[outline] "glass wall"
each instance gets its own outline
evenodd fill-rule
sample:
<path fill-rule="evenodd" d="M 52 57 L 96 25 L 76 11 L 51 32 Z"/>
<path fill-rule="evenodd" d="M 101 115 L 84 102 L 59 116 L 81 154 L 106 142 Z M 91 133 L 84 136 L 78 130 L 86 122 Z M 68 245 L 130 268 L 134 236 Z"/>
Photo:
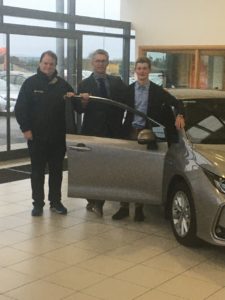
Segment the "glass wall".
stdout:
<path fill-rule="evenodd" d="M 122 66 L 123 44 L 123 40 L 119 38 L 100 37 L 96 36 L 90 36 L 88 35 L 83 37 L 83 70 L 82 77 L 84 78 L 90 75 L 92 71 L 92 68 L 90 59 L 92 52 L 93 52 L 98 48 L 102 48 L 106 50 L 110 55 L 110 62 L 108 66 L 107 73 L 113 75 L 121 76 L 122 78 Z"/>
<path fill-rule="evenodd" d="M 3 115 L 6 111 L 7 107 L 7 88 L 6 81 L 5 81 L 0 77 L 0 151 L 6 151 L 7 139 L 7 118 Z M 6 59 L 7 61 L 6 52 L 6 35 L 4 34 L 0 34 L 0 76 L 6 70 Z"/>
<path fill-rule="evenodd" d="M 75 11 L 77 15 L 84 16 L 109 19 L 114 20 L 120 20 L 120 0 L 81 0 L 75 0 Z M 45 0 L 44 2 L 39 0 L 31 0 L 33 1 L 25 0 L 3 0 L 3 4 L 9 6 L 39 10 L 52 12 L 56 12 L 56 0 Z M 58 3 L 65 5 L 64 12 L 68 11 L 67 10 L 67 1 L 62 0 L 58 0 Z"/>
<path fill-rule="evenodd" d="M 94 2 L 93 0 L 76 0 L 76 14 L 79 15 L 92 17 L 109 19 L 116 20 L 120 20 L 120 0 L 98 0 Z"/>
<path fill-rule="evenodd" d="M 122 76 L 125 81 L 128 81 L 129 72 L 124 71 L 129 69 L 129 59 L 131 38 L 134 38 L 130 29 L 131 25 L 129 22 L 113 21 L 113 18 L 109 19 L 105 19 L 91 18 L 82 17 L 80 12 L 80 16 L 71 14 L 71 11 L 69 16 L 63 11 L 67 11 L 67 5 L 76 4 L 75 9 L 75 13 L 82 4 L 90 5 L 93 12 L 93 1 L 88 4 L 88 1 L 58 0 L 46 1 L 44 6 L 42 2 L 32 1 L 27 5 L 27 1 L 22 1 L 4 0 L 2 5 L 0 0 L 0 82 L 2 82 L 0 89 L 0 159 L 5 159 L 27 155 L 27 148 L 22 134 L 15 119 L 14 109 L 20 88 L 25 79 L 35 73 L 38 66 L 40 56 L 43 51 L 50 50 L 56 52 L 58 59 L 57 69 L 60 76 L 64 77 L 76 90 L 77 82 L 86 77 L 90 74 L 92 70 L 90 64 L 90 53 L 99 48 L 103 48 L 109 52 L 110 56 L 110 61 L 108 73 Z M 107 0 L 103 1 L 98 0 L 99 2 L 98 8 L 103 5 L 104 9 L 99 17 L 108 17 L 106 11 L 113 12 L 113 3 Z M 75 116 L 79 127 L 80 118 Z M 58 13 L 55 14 L 56 9 Z"/>
<path fill-rule="evenodd" d="M 54 0 L 46 0 L 43 2 L 39 0 L 34 0 L 30 1 L 26 0 L 3 0 L 3 4 L 9 6 L 17 7 L 21 8 L 25 8 L 39 10 L 50 11 L 55 12 L 56 10 L 56 1 Z M 62 1 L 64 0 L 60 0 Z"/>
<path fill-rule="evenodd" d="M 67 78 L 68 73 L 67 70 L 67 65 L 68 61 L 67 56 L 67 48 L 68 40 L 59 38 L 51 37 L 25 36 L 20 35 L 10 35 L 10 68 L 9 72 L 10 88 L 10 112 L 13 112 L 16 100 L 21 86 L 25 79 L 35 74 L 39 63 L 40 54 L 48 49 L 56 53 L 59 59 L 57 69 L 60 76 Z M 10 119 L 10 132 L 11 148 L 12 150 L 24 148 L 25 147 L 24 140 L 23 136 L 17 124 L 14 114 L 11 114 Z M 63 43 L 63 49 L 57 47 L 61 43 Z M 7 81 L 6 73 L 2 78 Z M 24 47 L 24 45 L 31 45 L 28 47 Z"/>

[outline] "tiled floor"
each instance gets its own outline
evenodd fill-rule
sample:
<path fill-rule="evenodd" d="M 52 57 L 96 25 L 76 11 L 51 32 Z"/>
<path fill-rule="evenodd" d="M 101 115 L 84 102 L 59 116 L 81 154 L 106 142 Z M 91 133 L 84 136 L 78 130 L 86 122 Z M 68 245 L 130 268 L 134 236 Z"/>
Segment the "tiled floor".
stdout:
<path fill-rule="evenodd" d="M 205 299 L 216 300 L 225 300 L 225 249 L 205 245 L 199 249 L 190 249 L 180 246 L 175 240 L 171 232 L 168 221 L 164 220 L 162 212 L 158 207 L 145 207 L 145 213 L 147 217 L 145 223 L 139 224 L 133 222 L 133 210 L 130 217 L 121 222 L 111 220 L 111 216 L 118 207 L 117 203 L 105 202 L 103 219 L 85 210 L 86 200 L 67 198 L 67 172 L 64 172 L 63 193 L 64 204 L 69 208 L 68 216 L 61 216 L 50 212 L 47 204 L 42 217 L 31 218 L 30 180 L 23 180 L 0 185 L 0 300 L 16 299 L 21 300 L 57 300 L 61 299 L 72 300 L 151 300 Z"/>

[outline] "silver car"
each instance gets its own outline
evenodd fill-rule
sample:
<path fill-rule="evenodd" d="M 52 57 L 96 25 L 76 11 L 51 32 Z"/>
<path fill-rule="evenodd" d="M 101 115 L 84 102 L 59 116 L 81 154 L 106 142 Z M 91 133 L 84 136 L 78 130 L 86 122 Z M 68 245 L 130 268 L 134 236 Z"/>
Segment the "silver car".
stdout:
<path fill-rule="evenodd" d="M 179 141 L 168 146 L 163 127 L 152 123 L 152 129 L 156 138 L 156 142 L 151 140 L 148 131 L 140 135 L 137 141 L 104 138 L 76 135 L 67 135 L 68 175 L 68 196 L 73 197 L 118 201 L 135 202 L 160 205 L 164 207 L 166 216 L 170 219 L 174 235 L 181 244 L 188 246 L 198 245 L 201 240 L 217 245 L 225 246 L 225 92 L 220 91 L 192 90 L 171 89 L 171 93 L 184 103 L 186 124 L 185 130 L 178 131 Z M 157 147 L 151 146 L 153 141 Z M 113 104 L 110 99 L 109 105 Z"/>

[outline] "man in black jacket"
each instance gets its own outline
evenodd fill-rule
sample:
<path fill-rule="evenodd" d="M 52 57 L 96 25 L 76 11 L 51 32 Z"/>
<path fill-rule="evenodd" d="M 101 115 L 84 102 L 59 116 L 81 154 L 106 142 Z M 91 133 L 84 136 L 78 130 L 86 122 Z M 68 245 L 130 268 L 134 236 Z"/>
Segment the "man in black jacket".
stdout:
<path fill-rule="evenodd" d="M 26 80 L 21 87 L 15 108 L 15 115 L 25 138 L 27 140 L 32 169 L 31 180 L 33 204 L 32 216 L 40 216 L 43 214 L 44 198 L 45 198 L 44 191 L 45 168 L 48 163 L 49 175 L 49 191 L 48 198 L 51 210 L 61 214 L 67 214 L 67 210 L 61 202 L 61 188 L 63 168 L 63 162 L 66 150 L 65 137 L 66 130 L 65 109 L 66 102 L 63 96 L 68 92 L 73 92 L 72 87 L 63 79 L 58 76 L 56 71 L 57 57 L 55 53 L 51 51 L 46 51 L 41 56 L 39 66 L 37 73 Z"/>
<path fill-rule="evenodd" d="M 125 103 L 127 99 L 127 87 L 120 77 L 106 74 L 106 70 L 109 63 L 109 56 L 108 52 L 102 49 L 98 49 L 92 54 L 92 58 L 91 60 L 93 68 L 93 73 L 87 78 L 82 81 L 78 86 L 78 94 L 86 94 L 112 99 Z M 83 108 L 83 113 L 84 113 L 81 133 L 85 135 L 114 138 L 119 138 L 122 134 L 122 124 L 124 113 L 124 111 L 116 107 L 113 107 L 103 103 L 87 101 Z M 102 217 L 103 211 L 102 209 L 104 201 L 93 199 L 88 199 L 87 209 L 93 211 Z"/>
<path fill-rule="evenodd" d="M 151 68 L 151 61 L 146 57 L 141 57 L 136 60 L 135 67 L 135 72 L 137 76 L 137 81 L 129 86 L 129 92 L 130 106 L 146 114 L 151 118 L 165 126 L 166 130 L 168 144 L 170 144 L 177 141 L 177 134 L 176 129 L 180 129 L 184 127 L 183 108 L 181 101 L 180 102 L 165 90 L 161 87 L 149 80 L 149 75 Z M 147 126 L 146 121 L 141 117 L 128 112 L 123 126 L 124 137 L 130 139 L 136 139 L 139 132 Z M 115 220 L 119 220 L 129 216 L 129 203 L 121 202 L 120 209 L 111 217 Z M 144 220 L 143 205 L 136 203 L 135 214 L 134 220 L 139 222 Z M 176 112 L 176 120 L 173 113 L 172 108 L 173 106 Z"/>

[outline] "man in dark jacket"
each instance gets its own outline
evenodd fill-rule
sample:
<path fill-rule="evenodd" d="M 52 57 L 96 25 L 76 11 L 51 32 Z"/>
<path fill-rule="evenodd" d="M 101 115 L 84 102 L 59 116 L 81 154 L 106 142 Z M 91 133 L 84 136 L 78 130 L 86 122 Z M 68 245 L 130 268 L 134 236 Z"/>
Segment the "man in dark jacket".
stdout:
<path fill-rule="evenodd" d="M 87 78 L 82 81 L 78 86 L 78 94 L 86 94 L 112 99 L 125 103 L 127 99 L 127 87 L 120 77 L 106 74 L 106 70 L 109 63 L 109 56 L 108 52 L 102 49 L 97 49 L 92 55 L 92 59 L 93 73 Z M 85 135 L 97 136 L 102 137 L 117 138 L 121 137 L 122 131 L 122 124 L 124 113 L 124 111 L 116 107 L 113 107 L 103 103 L 87 101 L 83 106 L 83 113 L 84 113 L 81 133 Z M 93 199 L 88 199 L 87 209 L 93 211 L 102 217 L 103 211 L 102 209 L 104 201 Z"/>
<path fill-rule="evenodd" d="M 177 141 L 177 133 L 176 129 L 180 129 L 184 127 L 183 108 L 182 103 L 180 102 L 165 90 L 161 87 L 149 80 L 149 75 L 151 68 L 151 61 L 146 57 L 141 57 L 136 60 L 135 67 L 135 72 L 137 76 L 137 81 L 129 86 L 130 96 L 129 94 L 130 106 L 146 114 L 151 118 L 165 126 L 166 130 L 168 144 L 170 144 Z M 137 115 L 133 115 L 133 113 L 128 112 L 123 127 L 124 137 L 130 139 L 136 139 L 139 132 L 147 126 L 145 119 Z M 115 220 L 119 220 L 129 216 L 129 203 L 121 202 L 120 209 L 111 217 Z M 134 220 L 139 222 L 144 220 L 143 205 L 136 203 L 135 214 Z M 176 113 L 176 120 L 173 113 L 172 108 L 174 106 Z"/>
<path fill-rule="evenodd" d="M 25 138 L 27 140 L 32 169 L 31 180 L 33 204 L 32 216 L 40 216 L 43 214 L 44 198 L 44 190 L 45 170 L 46 164 L 48 164 L 49 174 L 49 191 L 48 198 L 50 202 L 50 209 L 60 214 L 67 214 L 67 210 L 61 202 L 61 189 L 63 166 L 63 162 L 66 150 L 65 139 L 66 128 L 65 111 L 66 102 L 63 96 L 68 92 L 73 92 L 72 87 L 63 79 L 58 76 L 56 71 L 57 57 L 55 53 L 51 51 L 46 51 L 41 56 L 39 66 L 37 73 L 26 80 L 21 87 L 15 108 L 15 115 Z"/>

